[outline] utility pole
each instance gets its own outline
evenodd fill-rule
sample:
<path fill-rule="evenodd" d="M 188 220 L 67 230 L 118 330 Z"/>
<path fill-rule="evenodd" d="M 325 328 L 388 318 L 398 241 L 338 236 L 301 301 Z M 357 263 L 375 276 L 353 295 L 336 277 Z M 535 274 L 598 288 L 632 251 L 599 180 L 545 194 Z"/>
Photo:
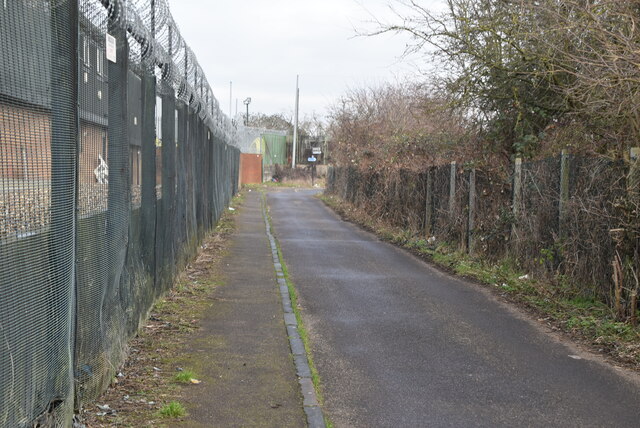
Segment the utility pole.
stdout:
<path fill-rule="evenodd" d="M 296 150 L 298 134 L 298 120 L 299 98 L 299 74 L 296 77 L 296 94 L 295 103 L 294 126 L 293 144 L 292 151 L 292 168 L 295 169 L 296 165 Z"/>
<path fill-rule="evenodd" d="M 229 109 L 229 117 L 231 118 L 233 117 L 232 104 L 232 81 L 230 81 L 230 92 Z"/>

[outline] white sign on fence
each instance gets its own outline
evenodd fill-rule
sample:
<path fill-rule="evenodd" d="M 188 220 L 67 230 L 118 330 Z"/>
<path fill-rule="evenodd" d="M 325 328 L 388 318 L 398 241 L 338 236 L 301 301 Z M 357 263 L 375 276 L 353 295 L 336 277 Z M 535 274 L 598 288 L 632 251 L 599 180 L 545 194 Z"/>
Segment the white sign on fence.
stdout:
<path fill-rule="evenodd" d="M 106 34 L 106 56 L 107 60 L 112 61 L 110 62 L 116 63 L 116 41 L 115 37 L 111 36 L 110 34 Z"/>

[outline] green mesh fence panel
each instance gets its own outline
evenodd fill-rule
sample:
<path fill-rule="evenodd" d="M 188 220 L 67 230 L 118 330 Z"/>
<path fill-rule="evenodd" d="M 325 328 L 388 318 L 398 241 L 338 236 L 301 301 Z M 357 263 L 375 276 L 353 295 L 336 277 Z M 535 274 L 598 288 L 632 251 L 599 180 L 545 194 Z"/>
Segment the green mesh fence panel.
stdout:
<path fill-rule="evenodd" d="M 73 385 L 71 353 L 74 299 L 74 239 L 76 128 L 76 36 L 77 6 L 72 1 L 40 2 L 13 0 L 0 6 L 0 130 L 0 426 L 12 427 L 27 426 L 40 422 L 41 426 L 52 426 L 69 419 L 73 408 L 72 391 Z"/>
<path fill-rule="evenodd" d="M 178 31 L 165 0 L 11 0 L 0 7 L 0 280 L 0 427 L 71 426 L 72 414 L 104 389 L 125 357 L 127 340 L 134 335 L 155 300 L 172 286 L 176 273 L 193 257 L 202 238 L 216 223 L 238 187 L 237 131 L 228 118 L 223 115 L 200 66 Z"/>
<path fill-rule="evenodd" d="M 274 165 L 282 165 L 286 164 L 286 136 L 265 133 L 261 135 L 263 149 L 263 165 L 267 166 Z"/>

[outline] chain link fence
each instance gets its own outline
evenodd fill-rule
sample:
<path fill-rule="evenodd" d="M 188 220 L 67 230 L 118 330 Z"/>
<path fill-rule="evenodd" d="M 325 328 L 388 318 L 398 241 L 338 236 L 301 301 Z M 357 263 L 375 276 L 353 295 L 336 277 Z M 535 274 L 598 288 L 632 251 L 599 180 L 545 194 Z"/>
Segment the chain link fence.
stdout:
<path fill-rule="evenodd" d="M 236 127 L 223 115 L 196 57 L 182 38 L 165 0 L 10 0 L 0 5 L 0 268 L 0 427 L 70 426 L 74 411 L 96 396 L 109 384 L 126 353 L 127 340 L 135 333 L 155 300 L 171 286 L 178 271 L 196 252 L 203 235 L 214 226 L 237 189 L 239 153 Z"/>

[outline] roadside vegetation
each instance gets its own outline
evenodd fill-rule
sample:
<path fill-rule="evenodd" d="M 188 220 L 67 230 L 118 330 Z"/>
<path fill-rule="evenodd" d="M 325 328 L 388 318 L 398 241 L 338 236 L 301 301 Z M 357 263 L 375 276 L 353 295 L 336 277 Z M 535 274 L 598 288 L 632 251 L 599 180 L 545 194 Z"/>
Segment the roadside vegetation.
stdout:
<path fill-rule="evenodd" d="M 350 89 L 332 106 L 328 125 L 331 159 L 339 173 L 339 188 L 324 199 L 346 217 L 456 273 L 490 284 L 499 293 L 541 314 L 539 318 L 627 364 L 638 365 L 640 340 L 638 329 L 640 282 L 640 161 L 633 154 L 640 140 L 640 58 L 640 5 L 637 1 L 525 0 L 445 0 L 444 8 L 436 12 L 413 0 L 389 0 L 397 18 L 385 21 L 374 18 L 358 32 L 365 38 L 391 33 L 408 35 L 411 41 L 401 54 L 423 65 L 413 81 Z M 450 180 L 445 171 L 454 160 L 458 166 L 456 182 L 468 187 L 471 171 L 478 172 L 476 226 L 484 258 L 460 251 L 461 244 L 443 235 L 429 236 L 424 206 L 429 186 L 441 194 L 437 209 L 445 213 Z M 458 213 L 450 228 L 465 229 L 467 194 L 456 189 Z M 514 200 L 516 158 L 522 160 L 525 202 Z M 531 244 L 518 253 L 511 229 L 515 224 Z M 570 177 L 560 190 L 561 173 Z M 530 211 L 515 212 L 520 205 Z"/>

